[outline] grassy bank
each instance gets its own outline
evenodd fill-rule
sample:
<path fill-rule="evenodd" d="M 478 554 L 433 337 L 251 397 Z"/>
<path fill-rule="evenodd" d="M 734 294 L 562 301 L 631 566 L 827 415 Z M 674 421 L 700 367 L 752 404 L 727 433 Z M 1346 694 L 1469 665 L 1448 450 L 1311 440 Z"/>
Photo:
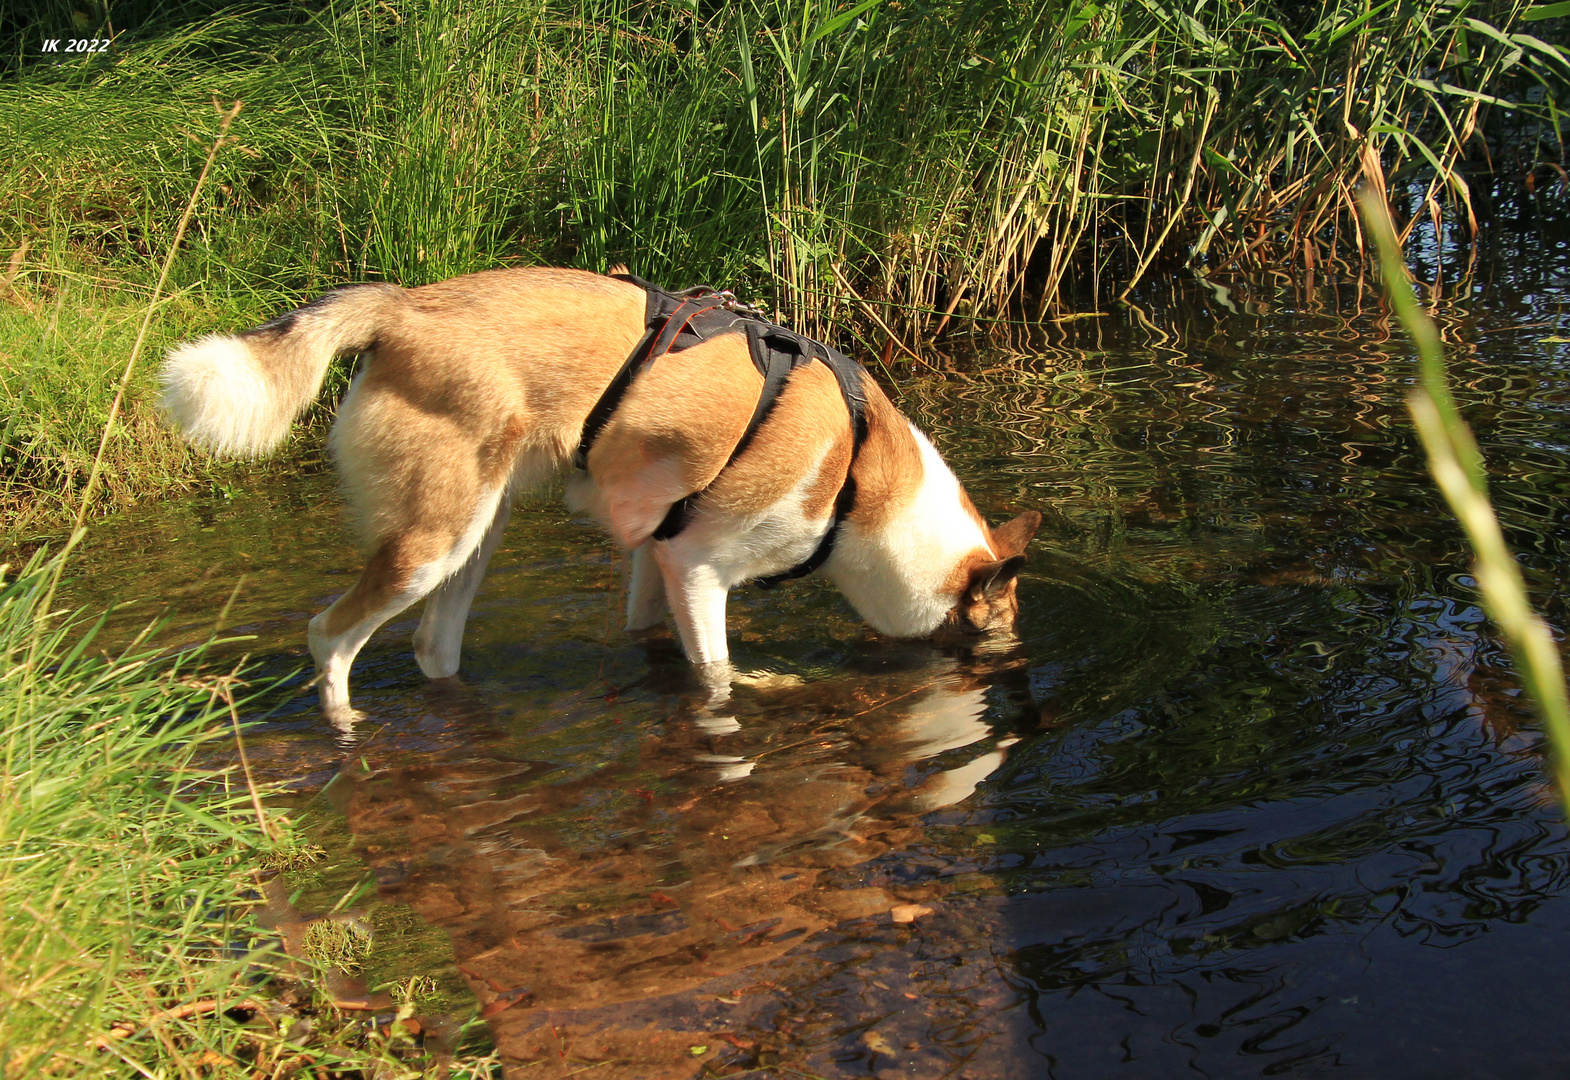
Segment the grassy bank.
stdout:
<path fill-rule="evenodd" d="M 278 10 L 221 4 L 116 6 L 118 41 L 108 52 L 66 63 L 37 53 L 32 31 L 13 40 L 13 71 L 0 93 L 18 158 L 0 190 L 0 230 L 13 247 L 31 236 L 39 269 L 85 252 L 126 272 L 163 250 L 202 147 L 203 114 L 212 95 L 246 101 L 239 151 L 229 157 L 182 264 L 183 284 L 214 298 L 274 289 L 298 295 L 347 278 L 384 277 L 412 284 L 511 260 L 602 267 L 616 261 L 670 282 L 710 279 L 747 285 L 796 315 L 859 311 L 851 292 L 893 307 L 884 320 L 911 334 L 930 334 L 957 300 L 981 315 L 1052 309 L 1074 284 L 1120 289 L 1154 267 L 1308 267 L 1359 256 L 1363 246 L 1350 195 L 1358 183 L 1399 190 L 1407 220 L 1470 222 L 1468 181 L 1493 162 L 1525 170 L 1557 148 L 1555 97 L 1566 65 L 1552 38 L 1556 8 L 1495 0 L 1166 5 L 1041 2 L 677 4 L 574 0 L 326 1 Z M 54 5 L 42 4 L 31 25 L 48 26 Z"/>
<path fill-rule="evenodd" d="M 7 673 L 0 699 L 4 754 L 0 784 L 0 959 L 0 1040 L 8 1077 L 60 1067 L 86 1072 L 99 1058 L 89 1043 L 117 1021 L 147 1015 L 172 999 L 186 1000 L 225 989 L 236 979 L 235 965 L 222 960 L 222 947 L 236 932 L 226 913 L 238 895 L 234 854 L 250 846 L 226 819 L 233 802 L 217 799 L 207 813 L 186 813 L 172 792 L 189 781 L 189 753 L 203 738 L 213 738 L 217 717 L 173 667 L 158 673 L 143 655 L 96 659 L 75 644 L 91 645 L 86 626 L 44 619 L 51 567 L 37 560 L 0 591 L 0 659 Z M 146 1050 L 145 1039 L 125 1045 L 133 1056 Z M 194 951 L 178 947 L 195 940 L 207 945 Z"/>
<path fill-rule="evenodd" d="M 108 285 L 63 277 L 50 292 L 0 305 L 0 465 L 0 549 L 30 546 L 60 534 L 79 504 L 122 369 L 148 302 L 148 289 Z M 194 484 L 222 482 L 233 467 L 211 464 L 188 450 L 156 413 L 151 365 L 134 373 L 129 407 L 113 426 L 94 504 L 104 512 Z M 154 349 L 212 321 L 215 316 L 196 307 L 186 295 L 163 303 Z"/>
<path fill-rule="evenodd" d="M 201 650 L 176 658 L 136 646 L 113 658 L 94 651 L 92 624 L 48 612 L 57 561 L 36 558 L 0 587 L 0 842 L 0 1076 L 284 1077 L 320 1067 L 337 1076 L 413 1076 L 427 1061 L 412 1039 L 384 1037 L 328 1005 L 310 959 L 286 956 L 250 916 L 259 899 L 258 869 L 293 865 L 299 845 L 274 814 L 267 818 L 238 770 L 214 773 L 195 764 L 204 749 L 236 739 L 221 677 L 205 669 Z M 481 1075 L 485 1059 L 471 1056 L 454 1075 Z"/>
<path fill-rule="evenodd" d="M 1154 274 L 1356 268 L 1367 249 L 1352 204 L 1360 184 L 1391 193 L 1406 238 L 1454 254 L 1487 212 L 1490 175 L 1549 178 L 1560 165 L 1557 98 L 1569 68 L 1555 45 L 1558 7 L 1499 0 L 1330 0 L 1317 4 L 1107 4 L 1083 0 L 696 4 L 618 0 L 320 0 L 291 6 L 137 0 L 92 10 L 33 0 L 1 26 L 0 132 L 13 152 L 0 177 L 0 253 L 17 252 L 4 291 L 5 404 L 22 419 L 5 431 L 6 509 L 45 520 L 67 501 L 105 370 L 125 344 L 117 311 L 148 291 L 211 138 L 214 97 L 245 103 L 177 259 L 155 335 L 163 342 L 253 322 L 342 281 L 385 278 L 411 285 L 493 265 L 545 263 L 600 269 L 619 261 L 658 281 L 722 283 L 770 304 L 782 319 L 862 354 L 921 352 L 972 317 L 1006 335 L 1008 322 L 1104 302 Z M 104 492 L 110 506 L 200 473 L 151 416 L 144 371 L 125 426 L 127 453 Z M 78 58 L 40 52 L 43 38 L 116 36 L 109 50 Z"/>
<path fill-rule="evenodd" d="M 0 560 L 26 552 L 65 533 L 86 494 L 94 517 L 149 499 L 203 487 L 226 492 L 243 489 L 246 478 L 269 465 L 215 461 L 188 448 L 156 410 L 156 364 L 167 346 L 209 332 L 253 325 L 269 317 L 288 301 L 260 295 L 224 305 L 211 304 L 189 289 L 160 299 L 141 361 L 132 372 L 127 398 L 105 441 L 103 465 L 91 494 L 84 491 L 126 360 L 151 297 L 151 284 L 83 272 L 60 272 L 49 287 L 0 303 Z M 318 449 L 335 401 L 347 384 L 347 364 L 333 370 L 321 404 L 307 414 L 280 455 L 285 462 Z"/>

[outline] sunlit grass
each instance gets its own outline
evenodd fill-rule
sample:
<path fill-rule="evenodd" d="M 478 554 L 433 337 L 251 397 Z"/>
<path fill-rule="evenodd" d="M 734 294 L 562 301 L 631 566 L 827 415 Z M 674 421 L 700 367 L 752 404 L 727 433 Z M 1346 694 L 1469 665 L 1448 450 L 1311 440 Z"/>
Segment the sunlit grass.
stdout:
<path fill-rule="evenodd" d="M 221 163 L 174 281 L 219 296 L 280 289 L 301 295 L 345 279 L 384 277 L 412 284 L 507 261 L 603 267 L 618 261 L 653 279 L 747 286 L 809 323 L 877 310 L 914 344 L 960 313 L 1029 315 L 1061 305 L 1071 284 L 1114 294 L 1153 270 L 1356 265 L 1363 249 L 1351 193 L 1361 183 L 1398 193 L 1406 229 L 1471 222 L 1470 188 L 1460 168 L 1512 116 L 1528 162 L 1557 137 L 1557 95 L 1570 68 L 1526 5 L 1440 0 L 1394 5 L 1332 0 L 1309 6 L 1228 1 L 1189 7 L 1153 4 L 840 3 L 749 0 L 699 13 L 686 4 L 593 0 L 337 0 L 318 8 L 238 9 L 196 22 L 153 19 L 110 54 L 74 65 L 33 65 L 0 86 L 0 118 L 16 154 L 0 177 L 0 242 L 32 241 L 34 264 L 50 269 L 69 251 L 90 250 L 119 272 L 148 272 L 173 232 L 173 215 L 201 159 L 200 114 L 212 94 L 245 101 L 237 151 Z"/>
<path fill-rule="evenodd" d="M 25 57 L 0 85 L 0 259 L 21 252 L 1 302 L 6 404 L 35 435 L 2 439 L 12 512 L 42 521 L 59 516 L 125 334 L 118 315 L 150 290 L 204 155 L 213 95 L 245 103 L 177 255 L 149 344 L 250 324 L 345 281 L 384 278 L 411 285 L 501 264 L 556 264 L 602 270 L 615 262 L 674 286 L 709 281 L 769 304 L 779 318 L 861 354 L 915 355 L 970 317 L 984 330 L 1116 296 L 1155 274 L 1357 267 L 1365 247 L 1350 195 L 1360 183 L 1393 194 L 1406 232 L 1472 225 L 1468 181 L 1485 140 L 1528 168 L 1557 143 L 1558 97 L 1570 68 L 1526 5 L 1460 2 L 1158 5 L 855 2 L 755 0 L 710 8 L 619 0 L 334 0 L 318 6 L 228 7 L 198 19 L 159 9 L 106 54 L 59 65 Z M 128 422 L 143 426 L 113 445 L 148 449 L 108 463 L 107 505 L 121 505 L 196 467 L 156 430 L 143 373 L 130 387 Z"/>
<path fill-rule="evenodd" d="M 170 653 L 149 646 L 153 627 L 115 656 L 95 648 L 96 624 L 54 609 L 57 590 L 102 481 L 135 454 L 113 449 L 133 411 L 130 391 L 183 236 L 240 105 L 219 109 L 217 127 L 153 287 L 134 318 L 128 346 L 109 368 L 85 374 L 104 402 L 96 439 L 73 437 L 84 462 L 68 462 L 59 500 L 75 502 L 72 538 L 52 557 L 39 550 L 10 580 L 0 566 L 0 1076 L 286 1077 L 308 1068 L 341 1076 L 419 1075 L 433 1060 L 403 1026 L 368 1032 L 325 1001 L 302 1020 L 299 985 L 308 999 L 328 966 L 357 971 L 369 950 L 370 933 L 322 919 L 308 925 L 306 956 L 287 959 L 250 918 L 261 874 L 309 867 L 324 851 L 272 821 L 240 745 L 241 666 L 226 672 L 209 670 L 206 645 Z M 44 421 L 48 405 L 71 397 L 43 385 L 67 365 L 48 363 L 48 350 L 61 335 L 61 292 L 34 360 L 10 392 Z M 11 422 L 0 446 L 36 467 L 39 432 Z M 234 741 L 239 771 L 200 768 L 195 757 L 216 740 Z M 458 1074 L 484 1075 L 495 1059 L 471 1057 Z M 294 1005 L 269 998 L 278 985 L 295 986 Z"/>
<path fill-rule="evenodd" d="M 0 1075 L 7 1077 L 211 1077 L 279 1080 L 317 1067 L 338 1077 L 417 1076 L 434 1061 L 409 1039 L 368 1032 L 353 1013 L 339 1013 L 321 996 L 318 964 L 354 969 L 366 961 L 366 932 L 329 920 L 310 924 L 320 942 L 306 957 L 287 957 L 252 920 L 261 867 L 297 869 L 314 863 L 320 852 L 271 817 L 268 829 L 257 818 L 254 796 L 236 770 L 216 771 L 198 762 L 234 738 L 225 695 L 236 688 L 230 672 L 213 673 L 204 647 L 172 655 L 139 642 L 113 655 L 98 650 L 93 620 L 50 610 L 48 599 L 62 554 L 39 554 L 0 581 L 0 1035 Z M 493 1058 L 469 1052 L 452 1075 L 490 1075 Z M 429 987 L 403 972 L 396 990 L 408 1010 Z M 292 989 L 294 1007 L 277 1004 L 284 989 Z"/>
<path fill-rule="evenodd" d="M 40 1073 L 105 1075 L 175 1039 L 193 1055 L 231 1050 L 227 1039 L 191 1018 L 174 1019 L 140 1038 L 114 1037 L 107 1051 L 94 1044 L 121 1022 L 133 1022 L 176 1004 L 210 998 L 239 998 L 248 990 L 243 969 L 270 963 L 263 953 L 251 957 L 239 910 L 245 859 L 263 840 L 254 823 L 237 823 L 245 798 L 191 764 L 201 747 L 225 735 L 225 714 L 199 678 L 200 652 L 173 661 L 138 645 L 114 657 L 95 652 L 92 625 L 44 610 L 55 561 L 36 555 L 0 592 L 0 852 L 0 1057 L 7 1077 Z"/>

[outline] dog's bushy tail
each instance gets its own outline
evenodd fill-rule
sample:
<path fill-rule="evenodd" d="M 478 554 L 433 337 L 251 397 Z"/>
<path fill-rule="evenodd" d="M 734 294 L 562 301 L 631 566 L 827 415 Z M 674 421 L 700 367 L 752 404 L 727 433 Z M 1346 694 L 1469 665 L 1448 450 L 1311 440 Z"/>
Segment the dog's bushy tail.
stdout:
<path fill-rule="evenodd" d="M 233 336 L 214 334 L 170 349 L 160 373 L 161 405 L 190 442 L 223 457 L 256 457 L 274 450 L 287 436 L 290 425 L 317 396 L 330 362 L 336 355 L 372 349 L 388 316 L 403 303 L 403 290 L 387 283 L 344 287 L 256 328 Z"/>

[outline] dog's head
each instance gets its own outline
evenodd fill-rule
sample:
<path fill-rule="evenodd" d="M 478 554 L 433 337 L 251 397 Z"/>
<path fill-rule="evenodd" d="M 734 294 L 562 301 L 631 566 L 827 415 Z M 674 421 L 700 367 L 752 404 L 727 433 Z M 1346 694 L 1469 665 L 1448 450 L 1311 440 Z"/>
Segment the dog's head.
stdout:
<path fill-rule="evenodd" d="M 1041 513 L 1028 510 L 990 532 L 992 552 L 980 551 L 960 565 L 955 574 L 955 601 L 940 629 L 967 634 L 978 634 L 1010 630 L 1018 616 L 1017 577 L 1025 562 L 1025 549 L 1041 524 Z"/>

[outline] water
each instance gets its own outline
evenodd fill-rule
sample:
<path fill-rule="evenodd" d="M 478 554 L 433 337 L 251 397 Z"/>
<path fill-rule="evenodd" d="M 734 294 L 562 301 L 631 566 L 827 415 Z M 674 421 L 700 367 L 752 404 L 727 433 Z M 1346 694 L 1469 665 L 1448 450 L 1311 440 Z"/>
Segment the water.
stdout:
<path fill-rule="evenodd" d="M 1570 980 L 1570 843 L 1541 768 L 1542 740 L 1475 602 L 1462 541 L 1428 482 L 1400 403 L 1413 371 L 1407 347 L 1357 285 L 1241 284 L 1225 300 L 1198 289 L 1149 294 L 1142 308 L 1057 324 L 1014 355 L 896 373 L 902 407 L 929 431 L 993 521 L 1030 507 L 1047 515 L 1022 583 L 1019 643 L 992 651 L 880 640 L 821 582 L 733 596 L 730 639 L 744 677 L 723 717 L 704 709 L 673 644 L 628 642 L 611 607 L 615 571 L 605 538 L 552 503 L 518 511 L 473 611 L 460 686 L 428 685 L 411 660 L 412 616 L 373 638 L 354 673 L 355 702 L 369 717 L 351 737 L 334 735 L 302 691 L 305 620 L 345 587 L 359 564 L 321 465 L 141 511 L 98 530 L 73 598 L 132 600 L 105 632 L 120 639 L 169 603 L 168 641 L 198 640 L 244 573 L 228 621 L 275 690 L 249 704 L 251 762 L 332 855 L 299 879 L 302 907 L 323 910 L 368 874 L 376 887 L 360 905 L 377 934 L 371 981 L 434 974 L 442 1009 L 480 1008 L 519 1076 L 678 1077 L 735 1073 L 830 1077 L 1562 1077 L 1570 1066 L 1570 1034 L 1560 1021 Z M 1442 310 L 1461 399 L 1485 446 L 1501 518 L 1552 623 L 1565 626 L 1570 319 L 1559 316 L 1557 254 Z"/>

